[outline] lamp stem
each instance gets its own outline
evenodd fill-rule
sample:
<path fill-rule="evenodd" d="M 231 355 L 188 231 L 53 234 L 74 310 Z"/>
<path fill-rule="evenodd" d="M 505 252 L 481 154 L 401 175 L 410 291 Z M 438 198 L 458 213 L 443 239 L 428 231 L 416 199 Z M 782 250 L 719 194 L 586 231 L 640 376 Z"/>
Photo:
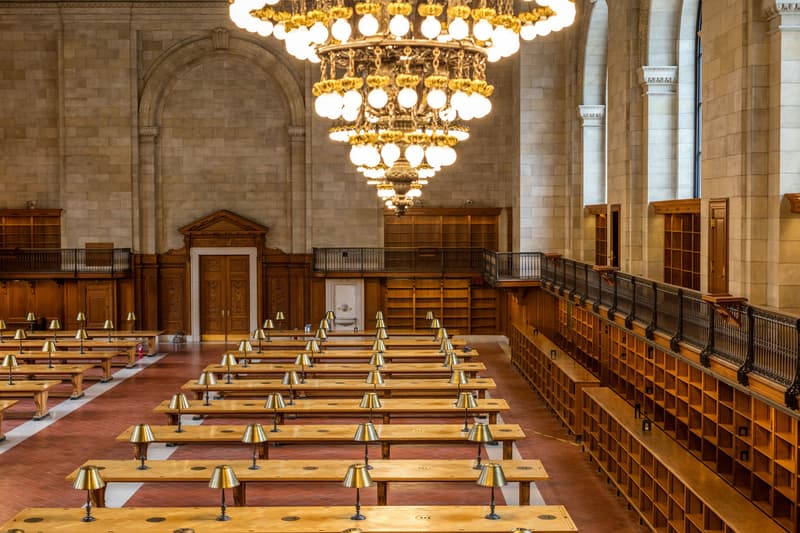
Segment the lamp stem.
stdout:
<path fill-rule="evenodd" d="M 258 353 L 262 353 L 262 339 L 259 338 L 259 344 Z"/>
<path fill-rule="evenodd" d="M 227 367 L 226 383 L 228 384 L 232 383 L 232 379 L 230 367 L 230 363 Z"/>
<path fill-rule="evenodd" d="M 80 353 L 83 354 L 84 352 L 84 342 L 82 337 L 80 340 Z"/>
<path fill-rule="evenodd" d="M 225 494 L 224 487 L 221 491 L 221 514 L 218 518 L 217 516 L 217 521 L 226 521 L 230 519 L 230 517 L 226 515 L 226 511 Z"/>
<path fill-rule="evenodd" d="M 273 430 L 272 428 L 271 432 L 278 432 L 279 430 L 277 427 L 277 407 L 274 411 L 273 416 Z"/>
<path fill-rule="evenodd" d="M 14 385 L 12 373 L 11 367 L 9 367 L 9 374 L 8 385 Z"/>
<path fill-rule="evenodd" d="M 464 427 L 462 428 L 462 432 L 467 432 L 469 431 L 468 424 L 468 407 L 465 407 L 464 423 Z"/>
<path fill-rule="evenodd" d="M 481 444 L 480 441 L 477 445 L 478 450 L 477 451 L 477 463 L 474 469 L 480 470 L 481 468 Z"/>
<path fill-rule="evenodd" d="M 368 450 L 368 442 L 365 442 L 365 448 L 364 457 L 365 467 L 367 470 L 371 470 L 373 468 L 372 465 L 369 465 Z"/>
<path fill-rule="evenodd" d="M 205 399 L 204 405 L 209 407 L 210 403 L 210 399 L 209 384 L 207 382 L 206 386 Z"/>
<path fill-rule="evenodd" d="M 353 520 L 364 520 L 366 517 L 360 513 L 360 489 L 356 487 L 356 502 L 355 506 L 356 512 L 351 518 Z"/>
<path fill-rule="evenodd" d="M 260 467 L 256 464 L 257 458 L 257 443 L 254 443 L 253 447 L 252 464 L 249 468 L 249 469 L 254 470 L 260 469 Z"/>
<path fill-rule="evenodd" d="M 182 425 L 181 414 L 181 410 L 179 406 L 178 410 L 177 421 L 177 427 L 176 432 L 181 433 L 179 432 L 183 432 Z"/>
<path fill-rule="evenodd" d="M 139 467 L 137 468 L 140 470 L 145 470 L 149 468 L 145 465 L 146 455 L 146 449 L 141 451 L 142 452 L 140 456 L 141 463 Z"/>
<path fill-rule="evenodd" d="M 83 517 L 82 521 L 85 522 L 90 522 L 95 521 L 95 517 L 91 516 L 91 501 L 90 492 L 91 491 L 87 490 L 86 509 L 86 516 Z"/>
<path fill-rule="evenodd" d="M 369 415 L 369 422 L 372 423 L 373 421 L 373 409 L 374 408 L 370 407 Z"/>
<path fill-rule="evenodd" d="M 304 366 L 305 365 L 301 364 L 301 383 L 305 383 L 305 371 Z"/>
<path fill-rule="evenodd" d="M 19 342 L 19 347 L 18 354 L 21 355 L 23 350 L 23 344 L 21 338 Z"/>
<path fill-rule="evenodd" d="M 293 405 L 294 403 L 293 398 L 294 400 L 293 386 L 290 382 L 290 395 L 288 403 L 289 405 Z"/>

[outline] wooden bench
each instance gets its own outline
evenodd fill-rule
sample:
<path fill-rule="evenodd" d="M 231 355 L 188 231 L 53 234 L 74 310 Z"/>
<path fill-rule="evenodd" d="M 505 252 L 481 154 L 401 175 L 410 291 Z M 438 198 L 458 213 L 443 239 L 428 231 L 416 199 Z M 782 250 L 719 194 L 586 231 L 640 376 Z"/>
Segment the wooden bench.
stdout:
<path fill-rule="evenodd" d="M 0 398 L 23 398 L 32 397 L 35 405 L 35 412 L 32 420 L 39 420 L 49 415 L 47 404 L 49 390 L 62 382 L 55 380 L 31 380 L 15 381 L 13 385 L 9 385 L 6 379 L 0 383 Z"/>
<path fill-rule="evenodd" d="M 17 400 L 0 400 L 0 441 L 5 440 L 5 435 L 2 428 L 3 417 L 5 411 L 17 403 Z"/>
<path fill-rule="evenodd" d="M 431 379 L 386 379 L 383 384 L 374 385 L 366 383 L 365 379 L 327 378 L 306 378 L 305 382 L 292 386 L 295 396 L 314 397 L 361 397 L 365 392 L 376 391 L 380 397 L 390 397 L 451 396 L 454 402 L 458 395 L 458 390 L 474 392 L 480 398 L 485 398 L 486 391 L 497 389 L 494 380 L 490 378 L 475 378 L 464 384 L 458 385 L 450 383 L 447 378 Z M 226 396 L 264 397 L 271 392 L 280 392 L 288 396 L 290 389 L 289 385 L 284 385 L 281 379 L 238 379 L 228 383 L 223 379 L 208 387 L 198 384 L 197 380 L 191 380 L 182 385 L 182 389 L 193 392 L 196 399 L 202 399 L 206 390 Z"/>
<path fill-rule="evenodd" d="M 109 342 L 105 340 L 87 340 L 83 342 L 84 351 L 91 351 L 95 350 L 104 351 L 113 351 L 118 354 L 125 355 L 127 359 L 126 367 L 131 368 L 135 366 L 137 355 L 136 348 L 139 342 L 124 340 L 113 340 Z M 57 345 L 58 351 L 75 351 L 80 349 L 80 341 L 76 340 L 58 340 Z M 44 341 L 34 340 L 22 340 L 23 353 L 40 352 Z M 19 341 L 14 341 L 16 351 L 19 346 Z"/>
<path fill-rule="evenodd" d="M 49 379 L 59 376 L 64 376 L 70 380 L 72 388 L 70 399 L 78 399 L 84 396 L 83 385 L 84 374 L 93 368 L 95 365 L 85 364 L 54 364 L 52 369 L 45 364 L 24 364 L 18 366 L 13 372 L 14 382 L 19 376 L 24 383 L 28 379 L 35 378 L 37 376 L 45 376 Z"/>
<path fill-rule="evenodd" d="M 52 360 L 64 363 L 76 363 L 80 364 L 93 363 L 101 369 L 102 373 L 101 382 L 107 382 L 112 380 L 112 359 L 120 355 L 119 352 L 114 352 L 92 351 L 81 354 L 76 351 L 56 351 L 52 353 Z M 47 362 L 50 357 L 48 353 L 39 351 L 31 351 L 16 355 L 19 362 L 28 361 L 40 363 Z"/>
<path fill-rule="evenodd" d="M 315 460 L 309 459 L 270 459 L 261 462 L 261 469 L 250 471 L 251 460 L 155 460 L 147 462 L 148 469 L 140 471 L 138 460 L 97 460 L 91 459 L 84 464 L 98 466 L 101 470 L 101 475 L 106 482 L 208 482 L 215 465 L 223 463 L 231 465 L 240 483 L 233 491 L 235 505 L 246 506 L 246 485 L 252 482 L 330 482 L 341 483 L 351 461 L 344 459 Z M 473 468 L 476 460 L 452 459 L 370 460 L 370 475 L 377 486 L 377 503 L 381 506 L 387 506 L 388 482 L 476 482 L 481 471 Z M 546 480 L 548 477 L 540 460 L 500 460 L 507 482 L 519 482 L 519 505 L 530 505 L 530 482 Z M 101 507 L 105 505 L 105 487 L 93 492 L 94 502 Z M 66 477 L 68 481 L 73 481 L 78 473 L 76 469 Z"/>
<path fill-rule="evenodd" d="M 387 363 L 378 369 L 384 377 L 427 377 L 439 375 L 448 377 L 451 373 L 451 369 L 440 362 L 433 363 Z M 332 376 L 336 377 L 358 375 L 366 376 L 369 371 L 374 370 L 376 366 L 365 363 L 318 363 L 311 367 L 305 367 L 305 375 L 312 377 L 316 376 L 325 377 Z M 283 375 L 287 371 L 301 372 L 301 366 L 291 363 L 252 363 L 245 367 L 240 364 L 230 366 L 231 373 L 239 377 L 245 376 Z M 454 366 L 455 370 L 463 371 L 470 378 L 477 377 L 478 373 L 486 370 L 485 364 L 478 362 L 465 362 Z M 228 370 L 226 366 L 215 364 L 207 366 L 204 370 L 217 374 L 218 378 L 224 377 Z"/>
<path fill-rule="evenodd" d="M 751 502 L 693 455 L 661 430 L 651 424 L 651 430 L 645 430 L 643 420 L 634 416 L 634 408 L 610 389 L 597 387 L 584 390 L 584 421 L 583 425 L 584 445 L 590 456 L 631 506 L 635 508 L 648 526 L 654 530 L 691 531 L 731 531 L 769 533 L 777 533 L 785 531 Z"/>
<path fill-rule="evenodd" d="M 32 531 L 31 523 L 37 531 L 80 531 L 84 533 L 106 533 L 110 531 L 135 531 L 139 533 L 178 531 L 205 533 L 246 533 L 254 531 L 277 533 L 318 533 L 367 532 L 418 533 L 422 531 L 430 533 L 506 533 L 518 527 L 535 532 L 565 533 L 578 531 L 564 506 L 554 505 L 532 506 L 497 506 L 496 511 L 502 518 L 490 521 L 484 517 L 488 511 L 488 505 L 467 506 L 463 505 L 445 506 L 362 506 L 361 511 L 367 518 L 363 521 L 353 521 L 354 506 L 292 506 L 242 507 L 229 510 L 231 521 L 217 521 L 220 511 L 219 507 L 98 508 L 91 512 L 97 521 L 85 523 L 80 521 L 86 511 L 81 508 L 27 508 L 2 526 L 2 531 L 13 530 Z"/>
<path fill-rule="evenodd" d="M 467 440 L 467 433 L 462 431 L 464 424 L 391 424 L 385 425 L 375 424 L 380 440 L 382 459 L 391 459 L 391 445 L 396 444 L 464 444 L 475 446 L 473 442 Z M 361 446 L 364 442 L 357 442 L 353 439 L 358 424 L 327 424 L 325 425 L 284 425 L 279 432 L 268 432 L 268 441 L 257 446 L 259 458 L 266 460 L 269 456 L 269 449 L 271 444 L 353 444 Z M 246 425 L 223 425 L 210 424 L 185 426 L 182 433 L 177 433 L 174 426 L 151 426 L 156 442 L 176 444 L 231 444 L 242 445 L 241 440 Z M 519 424 L 493 424 L 490 429 L 495 442 L 501 443 L 503 459 L 513 459 L 513 443 L 526 437 Z M 147 444 L 134 444 L 134 455 L 138 460 L 147 450 Z M 129 428 L 117 437 L 118 441 L 128 442 L 133 428 Z"/>
<path fill-rule="evenodd" d="M 391 350 L 384 353 L 384 360 L 391 363 L 398 362 L 409 363 L 413 362 L 434 363 L 442 364 L 445 356 L 437 350 L 418 350 Z M 367 363 L 373 354 L 371 350 L 342 350 L 326 350 L 314 356 L 315 362 L 326 363 L 355 362 Z M 302 350 L 265 350 L 259 354 L 257 348 L 253 351 L 248 351 L 246 357 L 248 361 L 252 360 L 268 362 L 294 362 L 297 356 Z M 470 361 L 480 356 L 476 349 L 469 352 L 457 352 L 459 361 Z M 230 351 L 236 356 L 237 360 L 246 358 L 244 352 L 236 351 Z"/>
<path fill-rule="evenodd" d="M 392 416 L 405 415 L 440 417 L 463 417 L 465 409 L 455 407 L 453 398 L 388 398 L 382 400 L 382 407 L 373 410 L 375 415 L 382 418 L 384 423 L 390 423 Z M 285 415 L 364 417 L 365 421 L 369 411 L 360 407 L 360 399 L 297 399 L 293 404 L 277 410 L 278 423 L 282 423 Z M 184 414 L 210 417 L 217 416 L 227 417 L 236 416 L 244 416 L 260 418 L 269 417 L 275 411 L 265 408 L 263 400 L 243 400 L 212 400 L 208 406 L 202 400 L 190 400 L 190 408 L 180 410 Z M 498 412 L 509 410 L 508 403 L 502 399 L 478 399 L 477 407 L 466 410 L 472 414 L 487 414 L 489 423 L 495 424 Z M 169 408 L 169 401 L 165 401 L 154 408 L 154 412 L 166 414 L 170 424 L 177 424 L 178 410 Z"/>

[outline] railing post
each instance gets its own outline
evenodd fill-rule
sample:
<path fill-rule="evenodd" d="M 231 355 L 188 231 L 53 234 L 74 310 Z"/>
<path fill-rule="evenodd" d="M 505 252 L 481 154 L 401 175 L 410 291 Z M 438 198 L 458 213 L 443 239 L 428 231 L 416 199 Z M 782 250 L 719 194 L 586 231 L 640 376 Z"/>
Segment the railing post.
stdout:
<path fill-rule="evenodd" d="M 737 379 L 740 384 L 745 386 L 749 386 L 749 379 L 748 374 L 753 370 L 754 362 L 754 311 L 752 306 L 748 306 L 746 311 L 747 315 L 747 321 L 748 327 L 747 338 L 746 357 L 744 362 L 741 367 L 737 370 Z"/>
<path fill-rule="evenodd" d="M 613 321 L 616 313 L 618 300 L 618 292 L 617 271 L 615 270 L 611 272 L 612 279 L 613 295 L 612 304 L 607 313 L 608 318 Z"/>
<path fill-rule="evenodd" d="M 797 397 L 800 392 L 800 318 L 795 323 L 796 334 L 798 343 L 796 348 L 794 360 L 795 364 L 795 375 L 793 381 L 784 394 L 784 401 L 787 407 L 793 410 L 798 410 L 798 401 Z"/>
<path fill-rule="evenodd" d="M 652 340 L 654 339 L 654 332 L 657 326 L 658 308 L 658 301 L 657 282 L 653 281 L 652 284 L 653 300 L 651 320 L 645 331 L 646 337 L 647 339 Z"/>
<path fill-rule="evenodd" d="M 594 302 L 592 306 L 593 312 L 598 313 L 602 304 L 602 298 L 603 294 L 602 285 L 603 281 L 601 277 L 598 276 L 598 298 Z"/>
<path fill-rule="evenodd" d="M 678 307 L 677 328 L 675 333 L 670 340 L 670 348 L 673 352 L 678 353 L 680 349 L 680 342 L 682 341 L 683 323 L 684 308 L 683 307 L 683 290 L 679 288 L 677 292 L 678 302 Z"/>
<path fill-rule="evenodd" d="M 631 278 L 632 290 L 631 304 L 630 311 L 625 318 L 624 322 L 627 329 L 632 329 L 633 323 L 636 313 L 636 292 L 637 294 L 636 278 L 632 276 Z"/>
<path fill-rule="evenodd" d="M 583 266 L 584 276 L 584 290 L 581 296 L 579 301 L 581 306 L 585 306 L 589 290 L 588 279 L 589 273 L 588 275 L 589 269 L 585 263 Z"/>
<path fill-rule="evenodd" d="M 573 261 L 573 284 L 569 291 L 568 296 L 571 301 L 573 300 L 576 292 L 577 282 L 577 261 Z"/>
<path fill-rule="evenodd" d="M 713 350 L 715 339 L 714 314 L 715 313 L 714 306 L 707 304 L 708 312 L 708 334 L 706 346 L 703 349 L 700 354 L 700 364 L 705 367 L 710 367 L 710 356 L 713 352 Z"/>

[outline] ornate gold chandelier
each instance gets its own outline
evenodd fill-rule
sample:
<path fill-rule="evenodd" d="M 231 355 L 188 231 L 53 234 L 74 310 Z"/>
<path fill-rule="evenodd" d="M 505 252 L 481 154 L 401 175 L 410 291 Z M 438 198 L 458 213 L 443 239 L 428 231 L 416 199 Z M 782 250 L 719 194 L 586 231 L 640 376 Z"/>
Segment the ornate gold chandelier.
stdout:
<path fill-rule="evenodd" d="M 376 188 L 385 205 L 401 214 L 421 195 L 421 188 L 442 168 L 453 164 L 456 159 L 455 145 L 469 137 L 468 121 L 488 115 L 492 107 L 490 100 L 494 87 L 486 81 L 486 64 L 517 53 L 521 39 L 530 40 L 564 28 L 575 20 L 574 0 L 540 0 L 522 3 L 526 8 L 516 14 L 512 0 L 387 1 L 317 0 L 230 0 L 230 18 L 242 28 L 265 37 L 271 35 L 283 42 L 291 55 L 320 65 L 320 81 L 313 85 L 316 113 L 333 121 L 328 134 L 333 141 L 350 144 L 350 161 Z"/>

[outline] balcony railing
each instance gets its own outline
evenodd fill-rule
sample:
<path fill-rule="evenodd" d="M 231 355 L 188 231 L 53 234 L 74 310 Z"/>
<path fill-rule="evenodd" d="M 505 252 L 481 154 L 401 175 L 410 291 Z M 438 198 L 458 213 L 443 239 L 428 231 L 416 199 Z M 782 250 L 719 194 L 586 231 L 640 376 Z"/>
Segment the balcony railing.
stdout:
<path fill-rule="evenodd" d="M 437 273 L 457 272 L 480 274 L 483 262 L 482 248 L 313 248 L 313 268 L 315 272 L 326 273 L 341 272 L 365 273 L 400 272 Z"/>
<path fill-rule="evenodd" d="M 125 274 L 131 271 L 131 249 L 15 249 L 13 250 L 0 250 L 0 274 L 5 275 L 12 274 L 37 274 L 60 275 L 97 274 L 110 275 Z"/>
<path fill-rule="evenodd" d="M 541 270 L 543 253 L 539 252 L 528 252 L 520 253 L 498 252 L 483 250 L 483 278 L 489 285 L 494 286 L 499 282 L 520 280 L 521 281 L 540 281 L 542 274 Z"/>

